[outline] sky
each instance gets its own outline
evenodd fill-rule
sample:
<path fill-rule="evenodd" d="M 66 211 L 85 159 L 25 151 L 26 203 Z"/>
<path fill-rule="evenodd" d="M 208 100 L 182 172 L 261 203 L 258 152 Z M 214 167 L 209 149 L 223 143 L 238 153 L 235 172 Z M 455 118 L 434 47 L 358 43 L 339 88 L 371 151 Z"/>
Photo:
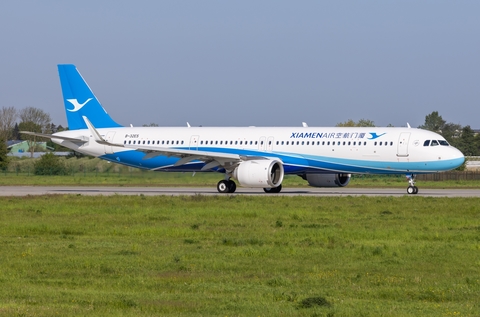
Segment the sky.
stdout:
<path fill-rule="evenodd" d="M 54 124 L 67 126 L 56 64 L 75 64 L 107 112 L 120 124 L 137 126 L 153 123 L 164 126 L 222 126 L 301 126 L 304 121 L 310 126 L 333 126 L 343 121 L 366 119 L 374 121 L 377 126 L 418 126 L 424 123 L 426 115 L 436 110 L 448 122 L 480 128 L 480 1 L 379 1 L 144 1 L 107 0 L 97 1 L 24 0 L 20 1 L 1 1 L 0 9 L 0 107 L 37 107 L 50 114 Z"/>

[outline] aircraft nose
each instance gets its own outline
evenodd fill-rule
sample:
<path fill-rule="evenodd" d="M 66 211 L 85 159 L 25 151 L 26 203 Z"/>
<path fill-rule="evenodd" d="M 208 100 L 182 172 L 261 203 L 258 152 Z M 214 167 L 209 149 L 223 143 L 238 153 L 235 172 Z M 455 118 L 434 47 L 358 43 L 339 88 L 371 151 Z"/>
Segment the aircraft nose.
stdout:
<path fill-rule="evenodd" d="M 461 151 L 454 147 L 452 147 L 450 153 L 451 160 L 453 167 L 452 165 L 452 169 L 456 168 L 462 165 L 465 161 L 465 157 Z"/>

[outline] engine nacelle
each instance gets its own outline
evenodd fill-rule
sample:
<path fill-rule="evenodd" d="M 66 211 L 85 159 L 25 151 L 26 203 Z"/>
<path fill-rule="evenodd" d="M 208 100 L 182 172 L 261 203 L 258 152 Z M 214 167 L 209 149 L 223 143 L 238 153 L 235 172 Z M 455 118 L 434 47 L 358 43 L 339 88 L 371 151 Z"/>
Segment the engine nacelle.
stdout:
<path fill-rule="evenodd" d="M 307 174 L 303 178 L 307 180 L 310 186 L 317 187 L 343 187 L 348 185 L 352 174 Z"/>
<path fill-rule="evenodd" d="M 273 188 L 278 186 L 282 183 L 284 176 L 284 170 L 282 162 L 279 160 L 272 160 L 266 159 L 264 160 L 252 160 L 241 162 L 237 168 L 234 171 L 232 176 L 237 179 L 241 186 L 257 188 Z"/>

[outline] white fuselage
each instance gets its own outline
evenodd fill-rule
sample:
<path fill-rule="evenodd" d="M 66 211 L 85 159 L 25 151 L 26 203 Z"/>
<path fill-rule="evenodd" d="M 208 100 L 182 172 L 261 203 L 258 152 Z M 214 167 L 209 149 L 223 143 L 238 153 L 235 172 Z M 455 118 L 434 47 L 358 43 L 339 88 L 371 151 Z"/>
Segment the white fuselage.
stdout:
<path fill-rule="evenodd" d="M 340 127 L 165 127 L 123 127 L 97 129 L 106 141 L 120 146 L 102 145 L 94 141 L 89 130 L 85 129 L 60 132 L 55 135 L 74 138 L 87 138 L 91 140 L 83 144 L 52 138 L 57 143 L 79 152 L 130 166 L 154 170 L 163 170 L 190 171 L 201 170 L 205 162 L 193 161 L 180 165 L 175 164 L 180 158 L 172 156 L 158 155 L 148 157 L 146 152 L 135 150 L 139 146 L 154 149 L 175 149 L 194 150 L 235 154 L 252 157 L 259 156 L 282 160 L 286 174 L 319 173 L 368 173 L 389 174 L 412 173 L 428 173 L 449 170 L 455 168 L 463 163 L 464 157 L 462 153 L 447 143 L 441 135 L 429 131 L 411 128 Z"/>

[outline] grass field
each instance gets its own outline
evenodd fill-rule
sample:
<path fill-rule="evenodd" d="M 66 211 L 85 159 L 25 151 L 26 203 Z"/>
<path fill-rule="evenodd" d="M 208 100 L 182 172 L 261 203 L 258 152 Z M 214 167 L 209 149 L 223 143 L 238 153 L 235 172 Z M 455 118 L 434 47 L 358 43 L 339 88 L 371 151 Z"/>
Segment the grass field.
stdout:
<path fill-rule="evenodd" d="M 0 197 L 0 283 L 0 316 L 448 316 L 480 316 L 480 198 L 379 197 L 306 197 L 190 196 L 186 197 L 108 196 L 85 197 L 76 195 L 54 196 Z"/>

